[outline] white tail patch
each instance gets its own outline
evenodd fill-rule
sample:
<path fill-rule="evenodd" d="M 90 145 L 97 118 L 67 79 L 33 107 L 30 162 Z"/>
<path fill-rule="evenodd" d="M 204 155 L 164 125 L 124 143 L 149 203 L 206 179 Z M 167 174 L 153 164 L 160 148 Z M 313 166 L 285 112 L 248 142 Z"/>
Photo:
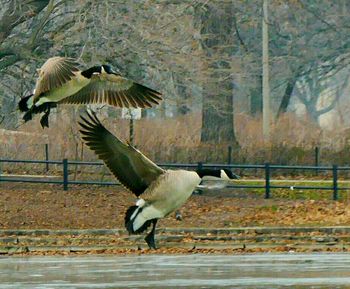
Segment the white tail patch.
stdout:
<path fill-rule="evenodd" d="M 135 217 L 136 216 L 140 209 L 140 207 L 136 208 L 132 215 L 131 214 L 130 220 L 132 221 Z"/>
<path fill-rule="evenodd" d="M 134 221 L 134 219 L 142 207 L 146 204 L 145 200 L 144 200 L 140 198 L 140 199 L 137 200 L 135 205 L 139 207 L 136 209 L 135 210 L 131 216 L 130 219 L 132 221 Z"/>
<path fill-rule="evenodd" d="M 226 180 L 230 180 L 230 179 L 224 170 L 220 170 L 220 178 Z"/>
<path fill-rule="evenodd" d="M 146 219 L 141 215 L 143 214 L 139 214 L 133 222 L 133 230 L 136 231 L 148 220 Z"/>
<path fill-rule="evenodd" d="M 136 205 L 136 206 L 143 207 L 145 204 L 146 203 L 144 199 L 141 198 L 137 200 Z"/>
<path fill-rule="evenodd" d="M 139 229 L 147 220 L 156 219 L 164 217 L 164 214 L 152 205 L 150 205 L 148 206 L 143 208 L 141 212 L 136 217 L 134 221 L 133 219 L 133 230 L 135 231 Z M 140 209 L 135 210 L 136 211 Z"/>

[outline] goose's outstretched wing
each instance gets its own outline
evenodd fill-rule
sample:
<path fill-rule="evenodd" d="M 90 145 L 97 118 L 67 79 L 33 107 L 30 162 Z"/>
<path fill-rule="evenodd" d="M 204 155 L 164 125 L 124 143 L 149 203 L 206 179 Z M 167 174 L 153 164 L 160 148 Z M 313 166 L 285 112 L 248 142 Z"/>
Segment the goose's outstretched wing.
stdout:
<path fill-rule="evenodd" d="M 159 167 L 131 145 L 125 144 L 105 128 L 98 119 L 94 113 L 87 112 L 87 117 L 81 116 L 81 121 L 79 123 L 81 127 L 80 131 L 83 139 L 88 146 L 101 158 L 114 175 L 124 186 L 130 190 L 137 196 L 141 195 L 150 184 L 160 175 L 164 173 L 163 169 Z"/>
<path fill-rule="evenodd" d="M 39 75 L 36 85 L 35 90 L 35 95 L 40 96 L 40 94 L 44 93 L 50 90 L 61 86 L 70 80 L 75 76 L 75 72 L 79 71 L 78 64 L 75 59 L 71 58 L 61 57 L 53 57 L 48 59 L 38 71 Z"/>
<path fill-rule="evenodd" d="M 93 75 L 89 84 L 84 87 L 76 93 L 60 101 L 60 103 L 75 104 L 105 103 L 116 107 L 137 108 L 148 108 L 158 104 L 162 101 L 161 93 L 123 77 L 115 73 L 102 73 Z"/>

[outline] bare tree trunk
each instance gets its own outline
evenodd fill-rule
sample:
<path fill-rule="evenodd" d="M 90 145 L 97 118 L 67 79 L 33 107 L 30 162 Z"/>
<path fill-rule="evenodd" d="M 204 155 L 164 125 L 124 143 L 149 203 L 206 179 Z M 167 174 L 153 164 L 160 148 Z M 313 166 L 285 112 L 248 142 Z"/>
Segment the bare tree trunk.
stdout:
<path fill-rule="evenodd" d="M 262 75 L 255 77 L 254 86 L 251 88 L 250 93 L 250 114 L 253 116 L 261 115 L 262 111 Z"/>
<path fill-rule="evenodd" d="M 201 21 L 201 32 L 203 41 L 202 44 L 207 58 L 206 62 L 208 69 L 207 79 L 203 82 L 203 97 L 202 120 L 201 142 L 210 143 L 232 142 L 235 146 L 237 142 L 235 135 L 234 126 L 233 103 L 233 82 L 231 74 L 231 60 L 233 48 L 233 40 L 232 34 L 234 25 L 232 3 L 226 2 L 219 4 L 213 1 L 208 4 L 206 9 L 202 9 L 200 13 Z"/>
<path fill-rule="evenodd" d="M 214 71 L 214 72 L 209 81 L 203 84 L 203 90 L 205 93 L 203 97 L 202 122 L 201 141 L 207 143 L 221 143 L 230 142 L 237 146 L 237 142 L 235 138 L 234 127 L 232 80 L 220 82 L 218 73 L 215 73 L 215 69 L 210 69 Z"/>
<path fill-rule="evenodd" d="M 277 117 L 277 118 L 287 111 L 290 101 L 291 97 L 297 82 L 299 78 L 302 71 L 303 67 L 301 64 L 296 70 L 291 78 L 289 78 L 286 87 L 285 92 L 284 94 L 278 110 Z"/>
<path fill-rule="evenodd" d="M 288 81 L 282 100 L 279 107 L 277 117 L 279 117 L 284 113 L 286 112 L 289 105 L 292 93 L 293 93 L 294 87 L 298 78 L 298 76 L 296 75 Z"/>
<path fill-rule="evenodd" d="M 187 114 L 191 110 L 189 107 L 187 102 L 190 97 L 188 93 L 187 94 L 187 89 L 182 77 L 175 73 L 173 73 L 173 77 L 175 89 L 177 96 L 176 100 L 177 102 L 177 112 L 176 110 L 177 115 L 183 115 Z"/>

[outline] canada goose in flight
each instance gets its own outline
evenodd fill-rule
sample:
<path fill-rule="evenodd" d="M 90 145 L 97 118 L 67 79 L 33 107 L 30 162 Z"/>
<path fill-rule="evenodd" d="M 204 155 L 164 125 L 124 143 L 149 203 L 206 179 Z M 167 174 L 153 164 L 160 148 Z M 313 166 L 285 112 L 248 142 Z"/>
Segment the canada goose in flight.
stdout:
<path fill-rule="evenodd" d="M 38 71 L 39 74 L 33 94 L 27 96 L 21 99 L 18 104 L 20 111 L 25 112 L 23 119 L 26 122 L 32 119 L 32 115 L 43 112 L 45 113 L 40 122 L 43 128 L 48 125 L 48 118 L 51 108 L 57 106 L 57 104 L 81 104 L 104 103 L 118 107 L 148 108 L 159 103 L 162 100 L 161 93 L 126 78 L 122 77 L 119 73 L 114 71 L 109 65 L 102 65 L 94 66 L 83 71 L 78 70 L 79 65 L 75 59 L 63 57 L 53 57 L 48 59 Z"/>
<path fill-rule="evenodd" d="M 197 171 L 179 170 L 164 170 L 155 164 L 138 150 L 129 144 L 124 143 L 105 128 L 98 119 L 94 113 L 87 113 L 86 117 L 82 116 L 79 124 L 81 128 L 80 131 L 85 142 L 104 162 L 120 183 L 132 192 L 139 198 L 134 206 L 129 207 L 125 216 L 125 226 L 129 233 L 134 234 L 142 233 L 153 223 L 153 227 L 145 239 L 149 247 L 155 249 L 155 228 L 158 219 L 165 217 L 185 203 L 196 187 L 200 184 L 203 177 L 210 175 L 229 182 L 233 176 L 232 172 L 228 170 L 209 170 L 209 169 Z"/>

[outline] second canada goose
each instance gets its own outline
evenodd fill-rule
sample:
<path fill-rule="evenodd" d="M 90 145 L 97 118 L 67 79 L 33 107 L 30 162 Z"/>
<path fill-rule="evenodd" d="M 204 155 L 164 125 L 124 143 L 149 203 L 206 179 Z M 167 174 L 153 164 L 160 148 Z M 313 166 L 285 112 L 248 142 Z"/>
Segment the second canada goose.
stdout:
<path fill-rule="evenodd" d="M 94 113 L 87 113 L 87 117 L 81 116 L 81 120 L 79 123 L 81 127 L 80 131 L 85 142 L 104 162 L 110 170 L 119 181 L 123 185 L 139 198 L 135 205 L 128 208 L 125 217 L 125 226 L 129 233 L 134 234 L 143 233 L 152 223 L 153 227 L 145 239 L 150 248 L 156 248 L 155 241 L 155 228 L 158 219 L 165 217 L 184 204 L 201 181 L 204 176 L 212 176 L 229 182 L 233 176 L 230 171 L 205 169 L 197 172 L 185 170 L 164 170 L 155 164 L 138 150 L 129 144 L 124 143 L 105 128 L 98 119 Z"/>
<path fill-rule="evenodd" d="M 40 122 L 43 127 L 48 126 L 48 118 L 51 108 L 57 106 L 57 104 L 81 104 L 104 103 L 118 107 L 148 108 L 159 103 L 162 100 L 161 93 L 121 76 L 118 72 L 114 71 L 109 65 L 99 65 L 80 71 L 78 67 L 79 65 L 75 59 L 63 57 L 53 57 L 48 59 L 38 71 L 39 74 L 33 94 L 27 96 L 21 99 L 18 105 L 20 110 L 25 113 L 23 118 L 25 122 L 31 120 L 33 114 L 45 112 Z"/>

